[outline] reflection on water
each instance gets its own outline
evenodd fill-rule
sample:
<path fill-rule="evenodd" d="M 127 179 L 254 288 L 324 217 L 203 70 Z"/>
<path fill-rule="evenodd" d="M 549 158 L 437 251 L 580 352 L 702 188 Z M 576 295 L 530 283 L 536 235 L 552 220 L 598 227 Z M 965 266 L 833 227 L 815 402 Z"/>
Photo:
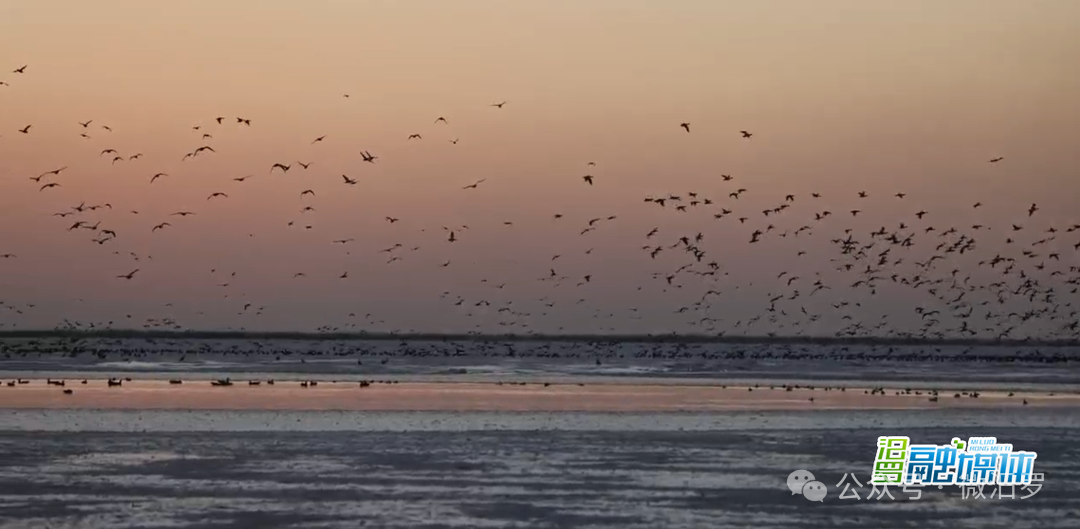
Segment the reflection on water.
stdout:
<path fill-rule="evenodd" d="M 582 414 L 99 412 L 22 411 L 0 413 L 0 507 L 0 522 L 6 527 L 361 527 L 729 527 L 834 527 L 850 523 L 863 527 L 954 527 L 961 522 L 972 527 L 1071 527 L 1080 480 L 1073 436 L 1080 432 L 1076 417 L 1047 410 L 1027 410 L 1022 414 L 952 410 L 928 412 L 671 414 Z M 1046 484 L 1036 497 L 1024 501 L 961 500 L 958 491 L 928 492 L 919 502 L 855 502 L 839 500 L 834 486 L 845 472 L 867 473 L 872 464 L 877 435 L 894 432 L 932 443 L 955 436 L 990 435 L 1039 454 L 1038 470 L 1046 474 Z M 785 477 L 795 468 L 807 468 L 831 488 L 824 504 L 812 504 L 786 490 Z"/>

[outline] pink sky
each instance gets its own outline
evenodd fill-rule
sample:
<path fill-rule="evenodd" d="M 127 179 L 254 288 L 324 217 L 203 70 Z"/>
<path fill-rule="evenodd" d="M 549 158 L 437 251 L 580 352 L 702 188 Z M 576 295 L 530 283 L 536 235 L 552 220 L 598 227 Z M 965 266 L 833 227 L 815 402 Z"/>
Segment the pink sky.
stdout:
<path fill-rule="evenodd" d="M 64 318 L 139 327 L 147 317 L 169 317 L 194 328 L 309 329 L 372 313 L 382 329 L 507 331 L 496 308 L 510 307 L 537 331 L 689 331 L 688 316 L 674 313 L 714 287 L 726 291 L 708 314 L 730 324 L 760 313 L 773 293 L 791 292 L 779 272 L 800 276 L 805 297 L 817 272 L 834 290 L 803 304 L 813 314 L 842 299 L 863 301 L 866 322 L 935 302 L 923 293 L 882 287 L 874 297 L 844 291 L 853 280 L 834 272 L 832 239 L 853 227 L 862 239 L 879 226 L 994 227 L 980 235 L 977 255 L 940 266 L 941 274 L 1002 252 L 1009 223 L 1025 223 L 1024 241 L 1078 222 L 1080 153 L 1080 3 L 1066 1 L 750 2 L 717 1 L 460 2 L 40 1 L 0 5 L 0 103 L 0 253 L 18 256 L 0 260 L 0 299 L 24 312 L 0 308 L 2 328 L 50 327 Z M 669 245 L 702 231 L 701 248 L 729 274 L 714 286 L 688 275 L 669 288 L 663 278 L 694 259 L 675 248 L 651 260 L 642 245 Z M 810 236 L 780 238 L 771 233 L 756 247 L 745 244 L 754 229 L 795 230 L 825 208 L 836 214 Z M 694 192 L 716 203 L 681 213 L 642 202 L 643 197 Z M 1075 231 L 1052 242 L 1063 257 L 1043 272 L 1078 264 Z M 98 246 L 90 230 L 65 231 L 77 219 L 117 232 L 117 239 Z M 56 188 L 40 192 L 30 177 L 64 166 Z M 83 202 L 114 207 L 65 218 L 51 216 Z M 790 211 L 765 219 L 760 210 L 781 204 L 789 192 L 797 197 Z M 829 334 L 843 323 L 829 316 L 803 332 Z M 935 242 L 932 234 L 911 255 L 911 261 L 925 259 Z M 205 143 L 218 152 L 181 162 L 182 156 Z M 112 164 L 104 148 L 143 158 Z M 267 307 L 261 316 L 238 315 L 245 303 Z M 579 236 L 590 218 L 618 216 Z M 441 227 L 466 226 L 451 245 Z M 267 172 L 275 162 L 294 164 L 288 175 Z M 541 283 L 551 267 L 568 280 Z M 361 163 L 361 149 L 379 155 L 377 164 Z M 483 311 L 463 309 L 483 298 L 493 304 Z M 397 243 L 400 262 L 378 251 Z M 721 206 L 736 211 L 718 222 L 712 216 Z M 151 234 L 150 227 L 167 220 L 173 227 Z M 740 187 L 749 191 L 736 202 L 727 195 Z M 236 126 L 235 115 L 252 119 L 251 127 Z M 1034 201 L 1041 210 L 1029 220 L 1025 210 Z M 924 223 L 913 218 L 920 208 L 930 212 Z M 131 282 L 114 278 L 139 268 Z M 486 177 L 477 190 L 460 188 Z M 360 182 L 346 187 L 342 173 Z M 206 201 L 216 191 L 230 197 Z"/>

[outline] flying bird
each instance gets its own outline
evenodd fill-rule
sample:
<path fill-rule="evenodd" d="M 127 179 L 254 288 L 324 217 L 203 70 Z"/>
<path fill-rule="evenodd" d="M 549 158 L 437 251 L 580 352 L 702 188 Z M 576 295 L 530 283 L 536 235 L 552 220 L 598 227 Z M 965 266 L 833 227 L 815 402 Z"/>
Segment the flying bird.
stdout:
<path fill-rule="evenodd" d="M 743 130 L 740 131 L 740 132 L 743 138 L 750 138 L 753 134 L 747 131 Z"/>
<path fill-rule="evenodd" d="M 321 142 L 325 139 L 326 136 L 324 135 L 319 137 L 318 137 L 311 142 L 312 145 L 316 143 Z"/>
<path fill-rule="evenodd" d="M 272 173 L 275 168 L 279 168 L 284 172 L 282 173 L 287 173 L 290 169 L 292 164 L 288 165 L 287 165 L 279 163 L 276 163 L 272 165 L 270 172 Z"/>
<path fill-rule="evenodd" d="M 690 131 L 690 123 L 685 122 L 680 124 L 680 127 L 684 128 L 688 134 Z"/>
<path fill-rule="evenodd" d="M 55 170 L 49 171 L 46 172 L 41 174 L 38 178 L 40 178 L 46 175 L 52 175 L 57 176 L 69 166 L 64 166 Z"/>
<path fill-rule="evenodd" d="M 150 181 L 151 185 L 155 180 L 159 178 L 159 177 L 168 176 L 166 173 L 157 173 L 151 177 Z"/>
<path fill-rule="evenodd" d="M 300 195 L 302 197 L 309 194 L 314 197 L 315 195 L 314 191 L 310 189 L 308 189 L 301 192 Z"/>
<path fill-rule="evenodd" d="M 220 192 L 216 192 L 208 196 L 207 201 L 208 201 L 216 197 L 221 197 L 228 198 L 228 195 L 224 193 Z"/>
<path fill-rule="evenodd" d="M 412 139 L 422 139 L 421 135 L 419 134 L 410 134 L 407 139 L 411 140 Z"/>
<path fill-rule="evenodd" d="M 442 122 L 448 124 L 446 119 L 443 117 L 438 117 L 435 121 L 434 123 Z"/>
<path fill-rule="evenodd" d="M 127 274 L 115 276 L 118 278 L 126 279 L 129 280 L 133 278 L 135 274 L 140 270 L 136 269 L 131 272 Z"/>
<path fill-rule="evenodd" d="M 344 183 L 348 185 L 355 185 L 357 184 L 357 180 L 353 179 L 351 179 L 345 175 L 342 175 L 343 180 L 344 178 Z"/>
<path fill-rule="evenodd" d="M 49 188 L 60 187 L 60 183 L 50 183 L 43 185 L 39 190 L 39 192 Z"/>
<path fill-rule="evenodd" d="M 32 126 L 33 125 L 28 125 L 21 129 L 18 131 L 24 134 L 28 134 L 29 131 Z"/>
<path fill-rule="evenodd" d="M 586 175 L 582 177 L 584 181 L 590 185 L 593 185 L 593 176 L 591 175 Z"/>
<path fill-rule="evenodd" d="M 500 109 L 508 102 L 504 101 L 499 103 L 498 103 L 490 105 L 490 106 L 500 108 Z"/>
<path fill-rule="evenodd" d="M 17 73 L 21 74 L 24 73 L 28 65 L 23 65 L 23 66 L 14 70 L 13 69 L 13 73 Z"/>
<path fill-rule="evenodd" d="M 479 184 L 484 182 L 485 180 L 486 182 L 486 177 L 485 179 L 481 179 L 472 184 L 463 187 L 462 189 L 473 189 L 477 188 Z"/>
<path fill-rule="evenodd" d="M 995 158 L 991 159 L 990 158 L 989 163 L 996 163 L 1001 161 L 1005 158 L 1001 157 L 997 157 Z"/>
<path fill-rule="evenodd" d="M 154 232 L 160 229 L 171 226 L 172 225 L 167 222 L 163 222 L 163 223 L 157 225 L 153 227 L 151 231 Z"/>

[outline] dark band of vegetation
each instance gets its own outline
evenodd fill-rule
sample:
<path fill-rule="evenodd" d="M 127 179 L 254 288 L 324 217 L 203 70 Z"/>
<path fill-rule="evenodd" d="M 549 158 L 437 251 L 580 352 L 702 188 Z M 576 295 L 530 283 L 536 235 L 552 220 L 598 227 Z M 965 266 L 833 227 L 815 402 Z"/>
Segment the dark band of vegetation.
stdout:
<path fill-rule="evenodd" d="M 579 334 L 546 335 L 540 334 L 450 334 L 428 333 L 332 333 L 280 332 L 132 330 L 113 329 L 91 330 L 43 330 L 0 330 L 0 339 L 10 338 L 37 339 L 53 338 L 72 339 L 154 339 L 253 340 L 340 341 L 383 341 L 394 340 L 419 341 L 526 342 L 566 342 L 728 344 L 760 345 L 767 344 L 841 346 L 847 345 L 894 346 L 1013 346 L 1036 347 L 1080 347 L 1080 340 L 1070 339 L 991 339 L 969 338 L 937 338 L 862 336 L 851 337 L 797 336 L 704 335 L 672 334 L 617 335 Z"/>

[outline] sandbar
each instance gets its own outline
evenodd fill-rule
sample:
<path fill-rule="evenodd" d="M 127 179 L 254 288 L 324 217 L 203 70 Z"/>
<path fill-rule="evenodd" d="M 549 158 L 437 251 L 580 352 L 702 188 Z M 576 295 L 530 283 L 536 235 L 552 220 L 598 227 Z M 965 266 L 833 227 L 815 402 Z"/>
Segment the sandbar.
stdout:
<path fill-rule="evenodd" d="M 122 386 L 108 386 L 106 380 L 66 380 L 64 388 L 49 384 L 43 379 L 32 379 L 14 386 L 0 383 L 0 409 L 213 410 L 419 411 L 592 412 L 699 412 L 749 410 L 839 410 L 1040 407 L 1080 407 L 1080 395 L 1075 392 L 1018 392 L 938 389 L 935 400 L 931 391 L 887 387 L 874 392 L 868 388 L 829 388 L 803 386 L 789 390 L 783 386 L 685 386 L 658 384 L 544 383 L 515 384 L 424 382 L 376 383 L 363 387 L 357 382 L 322 382 L 304 387 L 296 380 L 250 385 L 248 381 L 234 381 L 232 386 L 214 386 L 207 380 L 190 380 L 176 385 L 164 380 L 126 380 Z"/>

